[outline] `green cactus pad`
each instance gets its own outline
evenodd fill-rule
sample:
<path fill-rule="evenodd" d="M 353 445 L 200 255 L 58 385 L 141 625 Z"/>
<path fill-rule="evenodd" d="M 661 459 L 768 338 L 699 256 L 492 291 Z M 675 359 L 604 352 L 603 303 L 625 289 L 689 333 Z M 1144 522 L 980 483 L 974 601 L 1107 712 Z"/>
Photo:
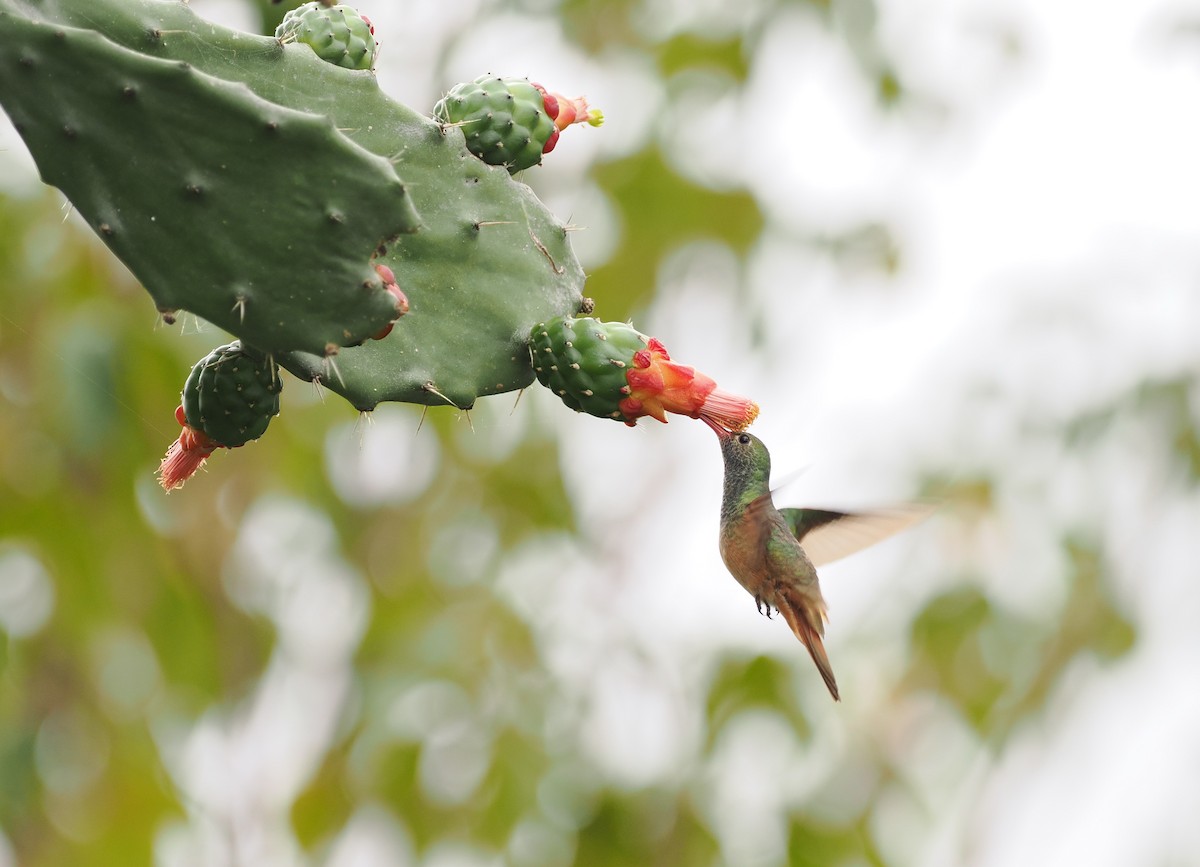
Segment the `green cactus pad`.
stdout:
<path fill-rule="evenodd" d="M 269 357 L 244 347 L 238 340 L 216 349 L 194 366 L 186 381 L 182 396 L 182 404 L 188 425 L 221 446 L 233 448 L 259 438 L 265 433 L 271 419 L 279 413 L 279 394 L 282 387 L 277 364 Z"/>
<path fill-rule="evenodd" d="M 263 100 L 241 84 L 215 78 L 190 64 L 150 57 L 119 47 L 95 32 L 42 24 L 0 14 L 0 99 L 37 161 L 43 180 L 60 188 L 115 254 L 128 264 L 163 311 L 188 310 L 258 346 L 313 351 L 362 342 L 396 317 L 395 306 L 370 264 L 378 245 L 417 228 L 420 222 L 406 189 L 391 163 L 361 147 L 336 129 L 330 119 Z"/>
<path fill-rule="evenodd" d="M 439 121 L 460 127 L 471 152 L 488 164 L 504 166 L 512 173 L 540 164 L 544 148 L 556 129 L 554 122 L 546 111 L 544 94 L 527 80 L 484 75 L 473 82 L 455 85 L 434 107 L 434 117 Z"/>
<path fill-rule="evenodd" d="M 0 101 L 16 120 L 46 179 L 63 188 L 78 209 L 165 309 L 188 309 L 266 352 L 296 375 L 320 381 L 364 411 L 386 400 L 470 407 L 478 396 L 523 388 L 534 380 L 526 345 L 533 323 L 580 311 L 584 276 L 563 226 L 524 184 L 472 156 L 460 133 L 387 98 L 372 75 L 347 74 L 308 51 L 281 47 L 277 39 L 230 31 L 197 18 L 185 4 L 144 0 L 38 0 L 0 0 Z M 195 86 L 155 89 L 155 109 L 131 119 L 105 102 L 108 84 L 91 86 L 86 78 L 136 82 L 144 68 L 168 70 Z M 261 152 L 223 132 L 236 121 L 249 137 L 278 118 L 312 132 L 300 145 Z M 200 197 L 208 211 L 190 204 L 186 181 L 180 198 L 168 196 L 178 174 L 237 174 L 238 188 Z M 60 131 L 68 124 L 121 142 L 121 156 L 98 166 Z M 385 339 L 355 346 L 396 318 L 395 298 L 384 290 L 372 263 L 391 267 L 412 308 Z M 98 62 L 76 72 L 85 35 Z M 38 73 L 53 55 L 53 70 L 64 67 L 62 87 Z M 168 156 L 155 156 L 164 141 L 176 142 Z M 190 207 L 209 221 L 196 225 Z M 124 230 L 110 238 L 103 225 Z"/>
<path fill-rule="evenodd" d="M 538 381 L 559 396 L 569 408 L 599 417 L 627 421 L 617 404 L 631 392 L 626 377 L 635 353 L 647 346 L 648 338 L 626 323 L 601 321 L 594 318 L 558 317 L 534 326 L 530 336 L 530 353 Z"/>
<path fill-rule="evenodd" d="M 362 70 L 372 69 L 376 47 L 370 24 L 354 9 L 345 5 L 327 6 L 315 0 L 287 12 L 275 33 L 276 38 L 285 43 L 296 41 L 308 45 L 322 60 L 347 69 Z"/>

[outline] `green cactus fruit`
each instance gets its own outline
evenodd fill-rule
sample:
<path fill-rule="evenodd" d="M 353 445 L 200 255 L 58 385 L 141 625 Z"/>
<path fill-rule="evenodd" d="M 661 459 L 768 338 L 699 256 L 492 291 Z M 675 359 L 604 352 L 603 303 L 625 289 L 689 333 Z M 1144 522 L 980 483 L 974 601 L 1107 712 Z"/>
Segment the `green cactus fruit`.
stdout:
<path fill-rule="evenodd" d="M 569 408 L 599 417 L 627 421 L 619 405 L 631 392 L 625 373 L 633 365 L 635 353 L 647 347 L 649 339 L 626 323 L 601 321 L 594 318 L 558 317 L 536 325 L 532 331 L 530 347 L 535 374 L 540 382 L 559 396 Z"/>
<path fill-rule="evenodd" d="M 492 76 L 482 76 L 473 82 L 455 85 L 434 107 L 434 119 L 461 127 L 469 150 L 486 163 L 505 166 L 512 174 L 539 164 L 547 144 L 558 132 L 553 118 L 547 111 L 544 91 L 527 80 Z"/>
<path fill-rule="evenodd" d="M 372 69 L 377 47 L 370 22 L 351 7 L 342 5 L 327 6 L 315 0 L 287 12 L 274 34 L 283 43 L 294 41 L 308 45 L 323 60 L 347 69 L 362 70 Z"/>
<path fill-rule="evenodd" d="M 217 446 L 234 448 L 261 437 L 265 432 L 271 419 L 279 413 L 279 394 L 282 386 L 278 367 L 272 358 L 243 346 L 238 340 L 216 349 L 194 366 L 184 385 L 182 404 L 187 426 L 202 433 Z"/>

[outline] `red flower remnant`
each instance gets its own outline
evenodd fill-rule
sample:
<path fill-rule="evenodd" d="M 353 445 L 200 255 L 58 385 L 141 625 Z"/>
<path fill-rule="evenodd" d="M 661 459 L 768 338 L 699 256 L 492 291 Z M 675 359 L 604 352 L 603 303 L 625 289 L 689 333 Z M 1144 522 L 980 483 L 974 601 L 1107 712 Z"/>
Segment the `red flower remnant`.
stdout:
<path fill-rule="evenodd" d="M 691 367 L 672 361 L 665 347 L 657 338 L 650 338 L 647 347 L 636 352 L 633 359 L 634 366 L 625 373 L 630 392 L 618 405 L 631 427 L 639 417 L 648 415 L 664 423 L 668 412 L 709 420 L 735 431 L 743 430 L 756 419 L 759 407 L 750 400 L 719 389 L 714 380 Z"/>
<path fill-rule="evenodd" d="M 543 153 L 550 153 L 556 145 L 561 131 L 574 123 L 586 123 L 594 127 L 602 125 L 604 121 L 603 113 L 597 109 L 590 109 L 585 97 L 569 98 L 557 93 L 547 91 L 542 85 L 532 82 L 532 86 L 542 93 L 545 111 L 554 122 L 556 128 L 543 147 Z"/>
<path fill-rule="evenodd" d="M 165 490 L 169 491 L 180 487 L 195 474 L 213 452 L 222 446 L 211 439 L 203 433 L 189 426 L 183 406 L 179 406 L 175 413 L 176 418 L 183 428 L 179 437 L 169 448 L 160 465 L 158 474 L 160 483 Z"/>
<path fill-rule="evenodd" d="M 378 264 L 374 266 L 384 284 L 384 289 L 394 296 L 397 318 L 408 313 L 410 308 L 408 300 L 405 294 L 400 288 L 397 282 L 393 271 L 387 265 Z M 380 340 L 387 336 L 392 330 L 395 320 L 393 320 L 371 338 Z"/>

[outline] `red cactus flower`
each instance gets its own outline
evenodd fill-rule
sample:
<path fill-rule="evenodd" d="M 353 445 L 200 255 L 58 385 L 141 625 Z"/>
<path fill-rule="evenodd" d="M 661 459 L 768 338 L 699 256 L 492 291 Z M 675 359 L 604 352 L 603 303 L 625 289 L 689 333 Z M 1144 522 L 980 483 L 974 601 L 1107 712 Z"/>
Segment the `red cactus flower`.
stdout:
<path fill-rule="evenodd" d="M 179 406 L 174 415 L 183 428 L 179 437 L 169 448 L 160 465 L 158 474 L 160 483 L 165 490 L 169 491 L 180 487 L 196 473 L 214 451 L 222 446 L 188 425 L 183 406 Z"/>
<path fill-rule="evenodd" d="M 549 117 L 555 122 L 555 130 L 543 147 L 543 153 L 550 153 L 556 145 L 561 131 L 574 123 L 586 123 L 594 127 L 602 125 L 604 121 L 603 113 L 597 109 L 590 109 L 585 97 L 569 98 L 557 93 L 550 92 L 540 84 L 530 82 L 543 96 L 544 108 Z"/>
<path fill-rule="evenodd" d="M 647 347 L 634 353 L 634 365 L 625 373 L 630 392 L 618 405 L 628 424 L 633 425 L 637 418 L 648 415 L 664 423 L 668 412 L 709 420 L 735 431 L 743 430 L 753 422 L 759 413 L 759 407 L 750 400 L 719 389 L 714 380 L 691 367 L 672 361 L 665 347 L 657 338 L 650 338 Z"/>
<path fill-rule="evenodd" d="M 397 318 L 409 312 L 410 307 L 407 297 L 398 285 L 393 271 L 387 265 L 377 264 L 374 266 L 384 285 L 384 289 L 394 297 Z M 393 320 L 373 336 L 372 339 L 381 340 L 391 333 L 395 320 Z"/>

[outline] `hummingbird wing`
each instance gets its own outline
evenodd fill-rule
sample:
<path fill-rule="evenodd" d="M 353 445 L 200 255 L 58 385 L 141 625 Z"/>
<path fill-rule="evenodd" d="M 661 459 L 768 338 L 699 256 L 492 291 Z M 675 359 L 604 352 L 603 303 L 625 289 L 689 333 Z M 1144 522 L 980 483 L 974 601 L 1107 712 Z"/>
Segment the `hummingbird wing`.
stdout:
<path fill-rule="evenodd" d="M 935 508 L 932 504 L 912 503 L 862 512 L 847 512 L 831 510 L 800 508 L 787 508 L 778 510 L 815 567 L 821 566 L 862 550 L 915 524 L 932 514 Z"/>

